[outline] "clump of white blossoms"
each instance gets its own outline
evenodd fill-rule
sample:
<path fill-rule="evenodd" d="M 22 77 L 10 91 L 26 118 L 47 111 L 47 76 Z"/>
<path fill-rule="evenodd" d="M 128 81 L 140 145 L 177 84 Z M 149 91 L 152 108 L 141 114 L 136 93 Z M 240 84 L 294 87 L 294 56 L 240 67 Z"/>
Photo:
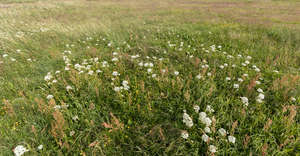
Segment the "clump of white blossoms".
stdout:
<path fill-rule="evenodd" d="M 206 142 L 209 140 L 209 136 L 205 134 L 202 135 L 202 139 L 205 143 Z"/>
<path fill-rule="evenodd" d="M 224 128 L 220 128 L 218 131 L 221 135 L 221 136 L 225 136 L 227 133 L 225 129 Z"/>
<path fill-rule="evenodd" d="M 233 136 L 228 136 L 228 141 L 232 143 L 235 143 L 236 138 Z"/>
<path fill-rule="evenodd" d="M 25 146 L 19 145 L 15 147 L 13 151 L 15 155 L 16 156 L 22 156 L 24 153 L 30 151 L 24 147 Z"/>
<path fill-rule="evenodd" d="M 186 113 L 186 110 L 184 110 L 183 119 L 183 123 L 185 123 L 187 127 L 191 128 L 193 126 L 193 122 L 191 117 Z"/>
<path fill-rule="evenodd" d="M 217 150 L 216 146 L 212 145 L 209 146 L 209 151 L 212 153 L 216 153 L 217 151 Z"/>
<path fill-rule="evenodd" d="M 263 93 L 259 93 L 259 94 L 256 99 L 256 100 L 258 103 L 262 103 L 264 98 L 265 97 Z"/>
<path fill-rule="evenodd" d="M 72 87 L 68 85 L 66 88 L 67 91 L 74 89 Z"/>
<path fill-rule="evenodd" d="M 55 96 L 51 95 L 48 95 L 47 98 L 49 100 L 53 98 Z"/>
<path fill-rule="evenodd" d="M 180 74 L 178 73 L 180 72 L 176 71 L 174 73 L 176 76 Z"/>
<path fill-rule="evenodd" d="M 240 97 L 242 101 L 242 103 L 246 106 L 248 106 L 249 102 L 248 104 L 248 98 L 246 97 Z"/>
<path fill-rule="evenodd" d="M 193 107 L 196 113 L 199 113 L 200 107 L 198 105 L 194 105 L 194 107 Z"/>
<path fill-rule="evenodd" d="M 212 121 L 209 117 L 208 118 L 205 112 L 200 112 L 199 115 L 199 120 L 208 127 L 211 125 Z"/>

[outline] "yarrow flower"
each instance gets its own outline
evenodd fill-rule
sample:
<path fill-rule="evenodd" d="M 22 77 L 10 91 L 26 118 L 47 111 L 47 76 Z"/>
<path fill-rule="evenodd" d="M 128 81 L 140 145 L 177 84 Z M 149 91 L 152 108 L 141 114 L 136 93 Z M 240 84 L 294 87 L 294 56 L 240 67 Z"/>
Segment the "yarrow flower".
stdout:
<path fill-rule="evenodd" d="M 205 134 L 202 135 L 202 139 L 205 143 L 206 142 L 209 140 L 209 136 L 208 136 Z"/>
<path fill-rule="evenodd" d="M 194 105 L 194 107 L 193 107 L 196 113 L 199 113 L 200 107 L 198 105 Z"/>
<path fill-rule="evenodd" d="M 191 128 L 193 126 L 193 122 L 191 117 L 186 113 L 186 110 L 184 110 L 183 119 L 183 123 L 185 123 L 187 127 Z"/>
<path fill-rule="evenodd" d="M 233 136 L 228 136 L 228 141 L 232 143 L 235 143 L 236 138 Z"/>
<path fill-rule="evenodd" d="M 240 97 L 242 101 L 242 103 L 246 106 L 248 106 L 249 102 L 248 104 L 248 98 L 246 97 Z"/>
<path fill-rule="evenodd" d="M 224 128 L 220 128 L 218 131 L 221 135 L 221 136 L 225 136 L 227 133 L 225 129 Z"/>
<path fill-rule="evenodd" d="M 213 145 L 210 145 L 209 147 L 209 151 L 212 153 L 216 153 L 217 152 L 217 148 Z"/>
<path fill-rule="evenodd" d="M 18 146 L 14 148 L 13 153 L 14 151 L 15 156 L 22 156 L 24 153 L 30 151 L 24 147 L 25 146 L 19 145 Z"/>

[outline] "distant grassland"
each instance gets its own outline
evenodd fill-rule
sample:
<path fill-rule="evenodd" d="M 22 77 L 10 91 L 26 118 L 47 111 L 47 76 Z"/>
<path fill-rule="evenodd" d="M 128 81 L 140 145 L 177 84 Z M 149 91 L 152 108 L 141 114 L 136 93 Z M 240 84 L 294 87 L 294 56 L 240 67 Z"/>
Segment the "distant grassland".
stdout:
<path fill-rule="evenodd" d="M 30 150 L 26 155 L 187 155 L 212 155 L 209 144 L 217 147 L 216 155 L 296 155 L 300 145 L 299 109 L 300 95 L 300 2 L 292 0 L 285 1 L 281 0 L 266 1 L 250 0 L 192 0 L 62 0 L 0 0 L 0 155 L 13 155 L 12 149 L 21 144 Z M 204 132 L 205 127 L 194 109 L 196 105 L 200 106 L 200 112 L 206 112 L 213 123 L 210 128 L 213 133 Z M 184 109 L 190 115 L 195 124 L 189 129 L 183 121 Z M 230 136 L 236 137 L 235 143 L 229 143 L 227 137 L 220 136 L 218 129 L 225 128 Z M 264 96 L 263 103 L 257 102 L 258 88 L 262 88 Z M 206 143 L 202 137 L 206 133 L 213 139 Z M 249 98 L 248 106 L 240 100 L 244 96 Z M 184 139 L 180 136 L 186 131 L 189 135 L 188 139 Z M 206 111 L 209 104 L 216 112 Z M 117 91 L 128 85 L 131 89 Z M 42 150 L 36 149 L 40 145 L 44 146 Z M 239 88 L 233 88 L 234 84 L 239 84 Z M 110 66 L 103 65 L 106 60 Z M 262 85 L 255 85 L 258 80 Z M 114 70 L 120 74 L 113 75 Z M 85 70 L 79 74 L 81 68 Z"/>

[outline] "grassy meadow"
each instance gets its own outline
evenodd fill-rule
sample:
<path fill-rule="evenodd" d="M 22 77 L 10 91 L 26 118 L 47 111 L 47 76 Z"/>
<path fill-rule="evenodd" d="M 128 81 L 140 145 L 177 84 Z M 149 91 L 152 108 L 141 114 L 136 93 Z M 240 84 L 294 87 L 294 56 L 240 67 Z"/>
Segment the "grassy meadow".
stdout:
<path fill-rule="evenodd" d="M 84 155 L 235 155 L 300 155 L 300 117 L 299 113 L 300 99 L 300 1 L 293 0 L 117 0 L 0 0 L 0 155 Z"/>

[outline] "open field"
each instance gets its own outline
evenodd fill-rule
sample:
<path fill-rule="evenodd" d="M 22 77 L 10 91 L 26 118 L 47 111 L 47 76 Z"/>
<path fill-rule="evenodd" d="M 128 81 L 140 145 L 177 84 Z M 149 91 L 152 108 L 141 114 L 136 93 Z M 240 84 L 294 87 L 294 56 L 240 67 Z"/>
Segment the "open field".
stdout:
<path fill-rule="evenodd" d="M 29 150 L 23 155 L 300 155 L 300 118 L 299 114 L 300 98 L 300 1 L 292 0 L 155 0 L 0 0 L 0 155 L 14 155 L 19 144 Z"/>

